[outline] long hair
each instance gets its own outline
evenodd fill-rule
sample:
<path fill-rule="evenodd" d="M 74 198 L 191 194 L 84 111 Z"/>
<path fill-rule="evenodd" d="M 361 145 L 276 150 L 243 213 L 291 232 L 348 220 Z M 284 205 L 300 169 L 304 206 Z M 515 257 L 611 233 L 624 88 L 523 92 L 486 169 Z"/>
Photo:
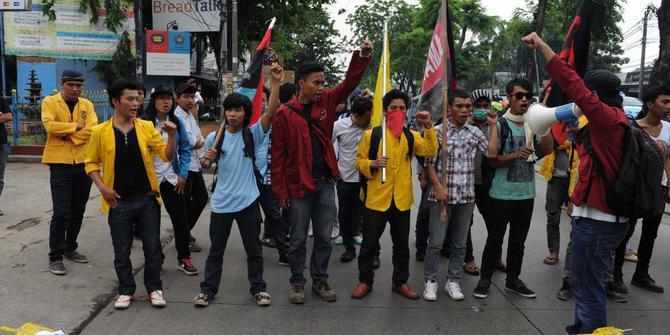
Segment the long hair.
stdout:
<path fill-rule="evenodd" d="M 179 132 L 181 126 L 178 118 L 175 113 L 176 103 L 174 97 L 168 94 L 162 94 L 152 94 L 148 105 L 142 117 L 142 119 L 150 121 L 155 122 L 157 115 L 157 111 L 155 105 L 156 97 L 161 96 L 169 96 L 172 101 L 172 105 L 171 109 L 167 113 L 169 119 L 175 124 L 177 128 L 177 132 Z"/>

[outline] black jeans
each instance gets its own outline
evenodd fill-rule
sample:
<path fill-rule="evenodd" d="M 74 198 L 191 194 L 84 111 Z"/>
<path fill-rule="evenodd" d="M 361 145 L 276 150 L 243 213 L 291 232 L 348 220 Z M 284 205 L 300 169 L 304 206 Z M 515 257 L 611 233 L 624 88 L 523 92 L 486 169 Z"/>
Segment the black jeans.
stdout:
<path fill-rule="evenodd" d="M 277 249 L 280 256 L 286 257 L 288 252 L 289 246 L 287 239 L 290 224 L 287 216 L 289 211 L 281 209 L 277 200 L 272 191 L 270 185 L 264 185 L 260 191 L 260 198 L 259 196 L 260 205 L 264 213 L 264 238 L 268 237 L 272 237 L 275 241 L 277 245 Z"/>
<path fill-rule="evenodd" d="M 655 217 L 642 218 L 642 230 L 637 253 L 638 259 L 635 272 L 637 274 L 643 275 L 648 274 L 649 266 L 659 226 L 663 217 L 663 214 Z M 628 242 L 633 233 L 638 220 L 635 220 L 630 222 L 629 230 L 624 241 L 620 244 L 616 250 L 613 272 L 614 279 L 622 279 L 623 276 L 622 269 L 624 261 L 625 249 Z"/>
<path fill-rule="evenodd" d="M 186 205 L 185 196 L 176 192 L 175 187 L 170 182 L 164 181 L 160 185 L 160 191 L 166 210 L 169 214 L 173 229 L 175 241 L 175 246 L 177 250 L 177 260 L 181 260 L 185 258 L 190 258 L 189 238 L 190 234 L 186 214 Z"/>
<path fill-rule="evenodd" d="M 394 268 L 393 273 L 393 284 L 397 286 L 406 283 L 409 277 L 409 260 L 410 256 L 408 243 L 410 226 L 410 210 L 402 211 L 398 210 L 393 201 L 391 206 L 387 211 L 383 212 L 373 210 L 366 208 L 366 221 L 363 225 L 363 239 L 358 260 L 359 274 L 359 281 L 372 286 L 374 279 L 373 262 L 373 258 L 379 251 L 379 240 L 385 229 L 387 221 L 389 222 L 393 248 L 392 260 Z"/>
<path fill-rule="evenodd" d="M 237 222 L 238 227 L 247 257 L 247 263 L 248 279 L 251 285 L 250 292 L 253 295 L 258 292 L 266 290 L 266 284 L 263 278 L 263 265 L 262 246 L 259 238 L 260 230 L 260 213 L 258 202 L 256 201 L 249 206 L 241 211 L 230 213 L 211 213 L 209 233 L 211 244 L 209 253 L 206 261 L 204 278 L 200 285 L 202 292 L 214 297 L 218 292 L 220 282 L 223 269 L 223 258 L 224 254 L 232 227 L 233 221 Z"/>
<path fill-rule="evenodd" d="M 355 250 L 354 241 L 354 236 L 359 229 L 360 229 L 362 216 L 362 202 L 360 199 L 360 182 L 339 182 L 337 185 L 338 207 L 338 218 L 340 226 L 340 232 L 342 236 L 344 247 L 348 250 Z"/>
<path fill-rule="evenodd" d="M 78 246 L 76 241 L 80 231 L 86 206 L 89 196 L 92 181 L 86 173 L 83 164 L 67 165 L 69 164 L 50 164 L 50 184 L 53 207 L 53 213 L 50 225 L 49 245 L 50 249 L 49 256 L 50 261 L 58 260 L 62 260 L 63 254 L 72 252 L 76 250 Z"/>
<path fill-rule="evenodd" d="M 507 282 L 511 282 L 519 277 L 521 270 L 524 255 L 525 243 L 528 233 L 531 221 L 534 203 L 534 199 L 520 200 L 502 200 L 491 198 L 490 205 L 491 209 L 496 208 L 495 214 L 488 215 L 487 225 L 488 235 L 482 258 L 481 271 L 481 278 L 490 280 L 500 259 L 502 251 L 502 245 L 508 222 L 510 227 L 507 257 Z"/>
<path fill-rule="evenodd" d="M 417 215 L 415 229 L 415 245 L 417 254 L 425 254 L 427 248 L 429 235 L 429 230 L 430 208 L 427 200 L 428 194 L 428 187 L 424 187 L 426 188 L 422 188 L 422 194 Z"/>
<path fill-rule="evenodd" d="M 197 222 L 208 201 L 208 193 L 201 170 L 198 172 L 189 171 L 184 193 L 186 201 L 186 212 L 189 232 L 191 231 Z"/>
<path fill-rule="evenodd" d="M 119 283 L 119 295 L 131 295 L 135 293 L 136 288 L 130 256 L 133 237 L 133 223 L 137 224 L 140 230 L 145 261 L 144 276 L 144 284 L 148 293 L 162 289 L 162 283 L 160 278 L 162 251 L 160 239 L 160 208 L 155 196 L 144 195 L 139 197 L 122 198 L 118 200 L 118 207 L 110 209 L 108 219 L 115 255 L 114 264 Z"/>

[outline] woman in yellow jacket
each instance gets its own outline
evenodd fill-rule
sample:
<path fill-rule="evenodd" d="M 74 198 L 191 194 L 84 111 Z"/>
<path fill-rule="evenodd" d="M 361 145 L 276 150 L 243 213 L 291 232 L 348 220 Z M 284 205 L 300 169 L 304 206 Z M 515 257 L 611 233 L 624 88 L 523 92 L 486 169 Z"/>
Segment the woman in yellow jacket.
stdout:
<path fill-rule="evenodd" d="M 80 231 L 91 186 L 91 181 L 84 171 L 84 162 L 92 127 L 98 123 L 93 104 L 88 100 L 80 97 L 84 80 L 83 74 L 75 71 L 64 70 L 61 79 L 62 92 L 45 98 L 41 106 L 41 118 L 47 134 L 47 140 L 41 163 L 49 165 L 50 171 L 50 184 L 53 207 L 53 213 L 50 225 L 49 248 L 49 270 L 56 275 L 66 275 L 66 269 L 63 263 L 63 257 L 78 263 L 87 263 L 89 259 L 77 252 L 77 237 Z"/>

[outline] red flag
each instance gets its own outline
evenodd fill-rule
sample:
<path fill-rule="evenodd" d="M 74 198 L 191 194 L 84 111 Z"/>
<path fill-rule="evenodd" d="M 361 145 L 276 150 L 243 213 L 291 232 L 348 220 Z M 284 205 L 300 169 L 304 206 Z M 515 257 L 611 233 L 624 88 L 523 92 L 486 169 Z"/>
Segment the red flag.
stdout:
<path fill-rule="evenodd" d="M 260 119 L 262 112 L 262 98 L 264 81 L 262 68 L 264 63 L 265 53 L 269 47 L 271 38 L 271 34 L 276 20 L 273 18 L 262 40 L 257 49 L 252 61 L 243 78 L 238 89 L 238 93 L 246 95 L 252 100 L 253 108 L 251 120 L 249 125 L 252 125 Z"/>

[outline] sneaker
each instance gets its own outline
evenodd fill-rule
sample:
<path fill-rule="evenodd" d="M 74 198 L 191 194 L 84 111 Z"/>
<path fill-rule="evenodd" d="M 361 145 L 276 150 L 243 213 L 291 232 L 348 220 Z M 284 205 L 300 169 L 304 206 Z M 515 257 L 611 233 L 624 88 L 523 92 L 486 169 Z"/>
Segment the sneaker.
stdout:
<path fill-rule="evenodd" d="M 253 299 L 257 306 L 269 306 L 271 303 L 271 297 L 267 292 L 263 291 L 254 294 Z"/>
<path fill-rule="evenodd" d="M 67 272 L 62 260 L 56 260 L 54 261 L 50 261 L 49 265 L 49 269 L 51 273 L 58 275 L 65 275 Z"/>
<path fill-rule="evenodd" d="M 272 248 L 277 248 L 277 243 L 273 238 L 269 237 L 264 237 L 261 241 L 264 246 Z"/>
<path fill-rule="evenodd" d="M 278 264 L 283 266 L 287 266 L 291 265 L 289 263 L 288 257 L 285 255 L 280 255 L 278 260 Z"/>
<path fill-rule="evenodd" d="M 447 282 L 445 285 L 445 291 L 449 294 L 452 299 L 457 301 L 465 299 L 463 294 L 460 286 L 458 282 L 450 281 L 452 280 L 447 280 Z"/>
<path fill-rule="evenodd" d="M 183 272 L 187 275 L 192 276 L 196 275 L 199 273 L 198 269 L 193 266 L 191 258 L 184 258 L 177 263 L 177 269 Z"/>
<path fill-rule="evenodd" d="M 289 292 L 289 301 L 293 304 L 303 304 L 305 301 L 305 295 L 304 288 L 301 286 L 291 286 L 291 288 Z"/>
<path fill-rule="evenodd" d="M 611 284 L 607 284 L 606 287 L 606 292 L 607 298 L 615 302 L 622 303 L 626 303 L 627 299 L 625 295 L 617 292 L 614 290 Z"/>
<path fill-rule="evenodd" d="M 660 293 L 664 293 L 664 288 L 656 283 L 654 279 L 651 278 L 649 274 L 641 274 L 635 273 L 632 278 L 631 284 L 654 292 Z"/>
<path fill-rule="evenodd" d="M 334 224 L 331 233 L 331 239 L 334 239 L 340 235 L 340 233 L 339 224 L 335 225 Z"/>
<path fill-rule="evenodd" d="M 200 292 L 194 299 L 194 305 L 197 307 L 207 307 L 214 298 L 208 294 Z"/>
<path fill-rule="evenodd" d="M 522 280 L 518 279 L 514 280 L 514 281 L 506 283 L 505 288 L 505 290 L 516 293 L 521 296 L 523 297 L 530 298 L 534 298 L 536 297 L 536 293 L 528 288 L 527 288 L 525 284 Z"/>
<path fill-rule="evenodd" d="M 346 263 L 351 261 L 356 258 L 356 250 L 354 249 L 348 249 L 342 254 L 340 258 L 341 262 Z"/>
<path fill-rule="evenodd" d="M 81 254 L 76 251 L 72 251 L 72 252 L 64 254 L 64 257 L 72 261 L 79 263 L 87 263 L 89 262 L 86 256 L 85 256 Z"/>
<path fill-rule="evenodd" d="M 628 290 L 622 278 L 615 278 L 609 285 L 613 291 L 614 291 L 621 294 L 628 294 Z"/>
<path fill-rule="evenodd" d="M 152 306 L 157 307 L 162 307 L 166 306 L 166 302 L 163 296 L 163 291 L 161 290 L 156 290 L 152 292 L 147 296 L 147 300 L 150 301 Z"/>
<path fill-rule="evenodd" d="M 567 301 L 571 299 L 572 297 L 571 286 L 570 288 L 569 278 L 565 277 L 567 278 L 563 278 L 563 283 L 560 289 L 558 290 L 557 294 L 557 298 L 563 301 Z"/>
<path fill-rule="evenodd" d="M 380 267 L 380 260 L 379 256 L 374 256 L 373 259 L 373 263 L 372 265 L 373 269 L 379 269 Z"/>
<path fill-rule="evenodd" d="M 326 281 L 322 281 L 316 280 L 313 283 L 312 287 L 312 291 L 327 302 L 333 302 L 337 300 L 336 292 L 331 289 Z"/>
<path fill-rule="evenodd" d="M 474 291 L 473 292 L 473 296 L 477 298 L 483 299 L 487 297 L 490 289 L 491 281 L 488 279 L 480 279 Z"/>
<path fill-rule="evenodd" d="M 352 239 L 354 239 L 354 243 L 357 245 L 361 245 L 363 239 L 361 235 L 357 235 Z"/>
<path fill-rule="evenodd" d="M 424 285 L 423 299 L 427 301 L 436 301 L 437 299 L 437 293 L 438 283 L 435 279 L 431 281 L 426 281 Z"/>
<path fill-rule="evenodd" d="M 191 252 L 201 252 L 202 250 L 202 248 L 193 241 L 193 242 L 190 243 L 189 247 Z"/>
<path fill-rule="evenodd" d="M 114 308 L 117 309 L 126 309 L 130 306 L 132 299 L 133 301 L 133 296 L 131 295 L 119 295 L 116 300 L 114 304 Z"/>
<path fill-rule="evenodd" d="M 342 245 L 343 243 L 343 237 L 340 235 L 339 235 L 334 239 L 333 243 L 336 245 Z"/>

